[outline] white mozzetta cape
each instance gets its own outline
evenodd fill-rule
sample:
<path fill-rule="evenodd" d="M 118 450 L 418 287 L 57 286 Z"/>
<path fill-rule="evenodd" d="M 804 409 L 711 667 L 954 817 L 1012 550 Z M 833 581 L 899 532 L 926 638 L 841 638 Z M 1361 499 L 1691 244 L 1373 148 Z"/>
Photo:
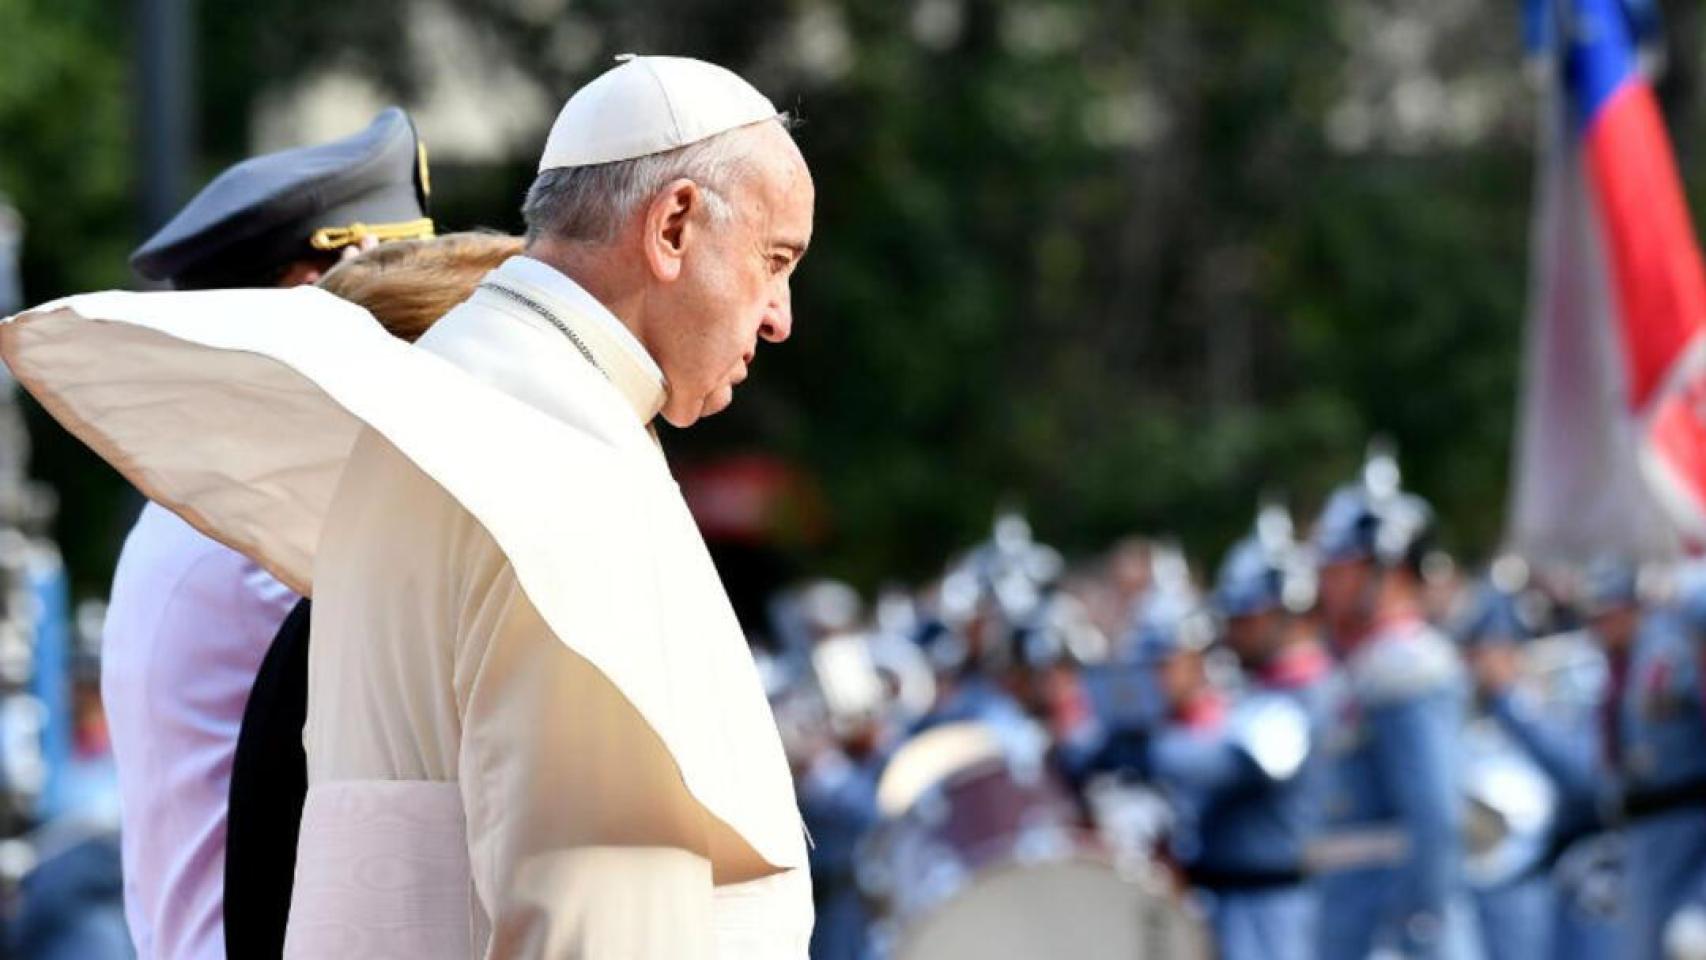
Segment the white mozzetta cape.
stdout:
<path fill-rule="evenodd" d="M 392 339 L 363 311 L 319 290 L 85 295 L 57 302 L 0 324 L 0 358 L 57 419 L 150 496 L 317 601 L 308 732 L 311 789 L 302 849 L 292 921 L 292 952 L 317 956 L 522 956 L 549 955 L 802 957 L 811 924 L 803 834 L 779 737 L 742 636 L 698 533 L 654 442 L 628 403 L 559 333 L 487 291 L 445 317 L 417 348 Z M 452 537 L 486 568 L 488 592 L 513 577 L 513 596 L 473 598 L 473 621 L 490 614 L 494 623 L 445 625 L 446 632 L 492 645 L 533 623 L 573 654 L 556 667 L 571 685 L 556 698 L 592 704 L 608 721 L 595 724 L 634 746 L 626 762 L 644 768 L 658 755 L 673 764 L 678 781 L 606 767 L 614 805 L 638 784 L 655 786 L 636 795 L 672 825 L 702 824 L 695 847 L 717 884 L 715 904 L 648 902 L 643 894 L 600 906 L 684 929 L 636 944 L 579 935 L 578 926 L 616 923 L 583 915 L 575 897 L 597 890 L 596 858 L 645 841 L 611 836 L 580 875 L 549 858 L 529 860 L 527 819 L 505 811 L 548 808 L 561 782 L 515 774 L 496 782 L 514 793 L 487 801 L 499 822 L 464 823 L 454 756 L 415 771 L 339 749 L 340 732 L 316 724 L 362 715 L 324 701 L 324 656 L 359 648 L 362 638 L 338 636 L 362 615 L 323 625 L 320 606 L 359 610 L 360 568 L 314 589 L 317 559 L 362 556 L 358 531 L 327 527 L 339 499 L 339 480 L 422 500 L 407 511 L 424 525 L 469 521 Z M 427 756 L 477 732 L 461 730 L 464 689 L 444 689 L 430 716 L 414 717 Z M 420 609 L 447 602 L 448 580 L 423 582 Z M 489 873 L 491 849 L 507 851 L 510 874 Z M 443 896 L 466 892 L 466 924 Z M 564 819 L 578 816 L 580 798 L 562 798 Z M 598 744 L 565 730 L 565 748 Z M 503 728 L 476 731 L 502 744 Z M 599 782 L 595 769 L 571 782 Z"/>

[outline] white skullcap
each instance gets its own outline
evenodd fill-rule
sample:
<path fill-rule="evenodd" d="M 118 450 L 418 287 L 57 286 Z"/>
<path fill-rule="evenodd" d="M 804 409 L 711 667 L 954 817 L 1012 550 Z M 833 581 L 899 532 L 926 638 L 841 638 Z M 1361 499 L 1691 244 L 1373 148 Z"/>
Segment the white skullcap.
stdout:
<path fill-rule="evenodd" d="M 770 101 L 739 76 L 723 67 L 691 58 L 625 55 L 619 64 L 581 88 L 565 104 L 551 128 L 539 165 L 539 171 L 632 159 L 679 148 L 737 128 L 776 117 L 779 113 Z"/>

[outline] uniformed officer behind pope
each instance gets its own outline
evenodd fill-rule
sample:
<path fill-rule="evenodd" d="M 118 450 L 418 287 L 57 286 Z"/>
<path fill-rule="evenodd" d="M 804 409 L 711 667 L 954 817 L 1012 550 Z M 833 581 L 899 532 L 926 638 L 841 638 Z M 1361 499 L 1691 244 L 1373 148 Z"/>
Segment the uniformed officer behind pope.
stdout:
<path fill-rule="evenodd" d="M 1317 522 L 1312 542 L 1320 562 L 1319 611 L 1345 676 L 1327 744 L 1328 782 L 1323 833 L 1310 852 L 1322 897 L 1320 956 L 1326 960 L 1361 960 L 1379 947 L 1407 957 L 1477 958 L 1478 938 L 1463 869 L 1463 788 L 1458 753 L 1466 705 L 1464 675 L 1453 645 L 1423 618 L 1421 563 L 1429 547 L 1432 516 L 1426 503 L 1400 489 L 1397 463 L 1387 455 L 1376 455 L 1365 465 L 1362 480 L 1334 491 Z"/>
<path fill-rule="evenodd" d="M 148 503 L 127 538 L 117 566 L 104 630 L 102 691 L 120 783 L 126 910 L 132 936 L 142 959 L 224 957 L 223 889 L 227 847 L 227 799 L 240 722 L 264 654 L 297 596 L 253 561 L 210 538 L 158 504 Z M 391 107 L 365 129 L 342 140 L 255 157 L 222 172 L 132 255 L 138 273 L 182 290 L 312 284 L 341 257 L 379 240 L 431 236 L 433 227 L 425 214 L 427 175 L 415 130 L 403 111 Z M 293 824 L 266 824 L 268 835 L 291 837 Z"/>
<path fill-rule="evenodd" d="M 725 407 L 752 364 L 759 341 L 783 341 L 792 327 L 789 281 L 812 237 L 812 180 L 781 116 L 763 95 L 730 71 L 695 60 L 644 56 L 622 63 L 575 93 L 555 122 L 524 207 L 529 242 L 411 347 L 382 331 L 359 307 L 317 290 L 89 295 L 58 302 L 0 325 L 0 350 L 25 384 L 102 455 L 313 600 L 305 741 L 309 776 L 284 955 L 305 958 L 804 958 L 813 922 L 805 837 L 781 740 L 745 638 L 649 424 L 658 414 L 680 427 Z M 113 409 L 88 380 L 144 383 L 156 404 Z"/>
<path fill-rule="evenodd" d="M 131 264 L 141 276 L 185 290 L 296 286 L 315 282 L 350 249 L 371 240 L 380 242 L 433 236 L 433 223 L 425 214 L 430 185 L 423 146 L 406 112 L 393 106 L 381 112 L 364 130 L 340 140 L 253 157 L 229 168 L 205 186 L 187 205 L 132 254 Z"/>

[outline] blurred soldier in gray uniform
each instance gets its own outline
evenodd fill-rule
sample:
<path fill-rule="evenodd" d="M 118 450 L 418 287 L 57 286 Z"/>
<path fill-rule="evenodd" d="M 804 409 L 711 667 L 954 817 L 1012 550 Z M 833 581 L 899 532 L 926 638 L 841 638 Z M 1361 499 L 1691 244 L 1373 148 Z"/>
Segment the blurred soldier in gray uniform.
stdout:
<path fill-rule="evenodd" d="M 1328 715 L 1331 662 L 1303 614 L 1314 600 L 1313 572 L 1292 538 L 1291 522 L 1282 510 L 1264 510 L 1252 535 L 1235 545 L 1222 564 L 1212 599 L 1215 610 L 1225 620 L 1225 638 L 1248 680 L 1247 692 L 1234 703 L 1224 729 L 1213 738 L 1186 738 L 1157 752 L 1156 774 L 1199 797 L 1199 848 L 1186 874 L 1206 900 L 1221 958 L 1309 959 L 1315 955 L 1316 897 L 1304 880 L 1304 847 L 1318 827 L 1324 787 L 1323 742 Z"/>
<path fill-rule="evenodd" d="M 824 701 L 833 744 L 816 755 L 798 777 L 797 795 L 802 817 L 813 840 L 810 858 L 816 919 L 810 946 L 811 960 L 863 960 L 870 955 L 871 913 L 855 879 L 860 843 L 878 821 L 877 788 L 889 744 L 883 716 L 882 677 L 877 673 L 865 635 L 849 633 L 822 640 L 812 656 L 812 675 Z"/>
<path fill-rule="evenodd" d="M 1623 956 L 1658 956 L 1655 946 L 1673 960 L 1706 959 L 1706 668 L 1706 567 L 1694 561 L 1678 571 L 1674 602 L 1647 616 L 1626 659 L 1612 658 L 1612 674 L 1617 706 L 1607 719 L 1613 728 L 1608 740 L 1621 771 L 1630 944 Z"/>
<path fill-rule="evenodd" d="M 1362 482 L 1340 488 L 1327 501 L 1313 539 L 1321 563 L 1319 609 L 1346 676 L 1328 743 L 1329 783 L 1324 834 L 1311 851 L 1323 900 L 1319 956 L 1327 960 L 1363 960 L 1378 947 L 1405 957 L 1478 958 L 1478 936 L 1463 873 L 1463 791 L 1458 758 L 1465 708 L 1464 678 L 1454 646 L 1424 620 L 1420 569 L 1432 524 L 1431 509 L 1421 500 L 1400 490 L 1396 462 L 1379 455 L 1366 465 Z"/>
<path fill-rule="evenodd" d="M 127 537 L 116 570 L 103 642 L 102 691 L 119 779 L 127 920 L 140 958 L 221 958 L 227 955 L 225 882 L 228 845 L 228 799 L 241 724 L 264 657 L 297 596 L 251 561 L 201 534 L 172 512 L 150 502 Z M 312 284 L 346 252 L 381 241 L 433 235 L 424 211 L 428 184 L 423 152 L 407 115 L 392 107 L 362 132 L 335 142 L 252 158 L 220 174 L 133 255 L 131 264 L 144 276 L 185 290 Z M 252 834 L 260 846 L 294 852 L 297 824 L 259 817 Z M 288 751 L 262 759 L 275 777 L 305 782 L 299 733 Z M 243 938 L 271 926 L 233 921 L 230 956 L 265 956 L 269 950 Z M 240 833 L 232 820 L 228 848 L 237 853 Z M 289 864 L 280 873 L 288 906 Z"/>
<path fill-rule="evenodd" d="M 1559 789 L 1518 743 L 1502 729 L 1485 700 L 1472 721 L 1467 744 L 1470 799 L 1491 818 L 1480 857 L 1486 862 L 1471 861 L 1471 882 L 1487 960 L 1547 960 L 1553 956 L 1554 917 L 1557 907 L 1550 852 L 1557 823 Z M 1476 668 L 1490 659 L 1507 658 L 1514 664 L 1522 644 L 1535 637 L 1544 598 L 1527 587 L 1525 565 L 1512 557 L 1496 562 L 1488 578 L 1474 589 L 1461 613 L 1454 620 L 1452 634 Z M 1533 822 L 1519 822 L 1525 812 Z M 1519 816 L 1504 816 L 1508 809 Z"/>
<path fill-rule="evenodd" d="M 1616 956 L 1633 960 L 1688 960 L 1706 956 L 1706 702 L 1703 698 L 1702 638 L 1706 636 L 1706 569 L 1691 565 L 1678 573 L 1674 601 L 1642 612 L 1631 565 L 1604 559 L 1589 569 L 1585 614 L 1607 655 L 1610 677 L 1602 712 L 1601 754 L 1591 761 L 1535 723 L 1519 702 L 1507 696 L 1501 700 L 1501 717 L 1559 777 L 1573 780 L 1578 794 L 1593 798 L 1620 823 L 1624 842 L 1623 935 Z"/>
<path fill-rule="evenodd" d="M 1514 648 L 1482 642 L 1473 649 L 1472 661 L 1479 690 L 1487 711 L 1544 771 L 1555 788 L 1558 802 L 1554 829 L 1563 848 L 1556 869 L 1555 917 L 1550 927 L 1551 949 L 1545 956 L 1586 960 L 1619 957 L 1624 940 L 1621 859 L 1612 855 L 1621 849 L 1621 836 L 1603 831 L 1616 825 L 1605 818 L 1615 804 L 1615 776 L 1605 765 L 1604 728 L 1608 682 L 1604 679 L 1609 658 L 1582 665 L 1590 668 L 1594 678 L 1580 683 L 1580 706 L 1566 712 L 1554 711 L 1520 683 L 1523 675 Z M 1639 618 L 1634 567 L 1606 558 L 1591 566 L 1578 602 L 1601 649 L 1628 649 Z M 1488 937 L 1500 935 L 1495 925 L 1489 924 Z"/>
<path fill-rule="evenodd" d="M 1331 662 L 1299 614 L 1313 600 L 1312 575 L 1291 538 L 1290 520 L 1277 511 L 1265 513 L 1254 535 L 1234 546 L 1219 574 L 1212 604 L 1227 620 L 1227 640 L 1249 680 L 1248 692 L 1230 703 L 1204 679 L 1199 654 L 1210 633 L 1192 599 L 1175 591 L 1154 592 L 1142 605 L 1135 647 L 1140 662 L 1152 665 L 1167 715 L 1153 728 L 1130 726 L 1112 729 L 1086 772 L 1114 770 L 1157 782 L 1177 803 L 1188 828 L 1180 831 L 1173 848 L 1209 915 L 1219 956 L 1226 959 L 1265 958 L 1305 960 L 1314 957 L 1315 896 L 1304 880 L 1303 855 L 1321 807 L 1321 750 Z"/>
<path fill-rule="evenodd" d="M 1058 552 L 1033 540 L 1029 523 L 1016 514 L 1004 513 L 998 517 L 992 539 L 973 548 L 945 574 L 940 588 L 940 628 L 922 641 L 938 671 L 938 702 L 911 727 L 912 735 L 946 724 L 974 721 L 989 725 L 1010 749 L 1021 754 L 1041 754 L 1046 748 L 1046 734 L 1027 712 L 1025 703 L 1013 692 L 1023 684 L 1015 682 L 1028 668 L 1021 651 L 1021 628 L 1043 605 L 1062 564 Z"/>

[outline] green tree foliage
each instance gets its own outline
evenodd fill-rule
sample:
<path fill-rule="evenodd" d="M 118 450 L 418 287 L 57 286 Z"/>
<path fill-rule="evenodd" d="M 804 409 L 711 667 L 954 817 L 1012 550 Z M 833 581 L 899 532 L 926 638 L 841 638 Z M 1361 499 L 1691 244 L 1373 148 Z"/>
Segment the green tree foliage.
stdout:
<path fill-rule="evenodd" d="M 124 261 L 135 235 L 128 154 L 130 140 L 127 51 L 111 4 L 87 0 L 0 0 L 0 194 L 20 211 L 26 226 L 21 273 L 26 300 L 39 301 L 71 291 L 123 286 L 131 277 Z M 32 404 L 26 410 L 34 437 L 33 471 L 56 489 L 65 505 L 56 528 L 86 588 L 105 589 L 98 581 L 115 557 L 127 510 L 121 480 L 96 457 L 72 441 Z"/>
<path fill-rule="evenodd" d="M 122 284 L 130 278 L 124 260 L 132 239 L 128 148 L 130 139 L 126 52 L 110 4 L 84 0 L 0 0 L 0 189 L 20 210 L 28 225 L 24 269 L 35 294 Z"/>

